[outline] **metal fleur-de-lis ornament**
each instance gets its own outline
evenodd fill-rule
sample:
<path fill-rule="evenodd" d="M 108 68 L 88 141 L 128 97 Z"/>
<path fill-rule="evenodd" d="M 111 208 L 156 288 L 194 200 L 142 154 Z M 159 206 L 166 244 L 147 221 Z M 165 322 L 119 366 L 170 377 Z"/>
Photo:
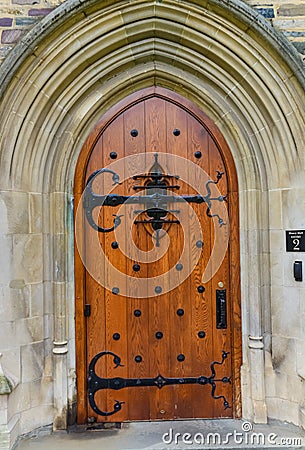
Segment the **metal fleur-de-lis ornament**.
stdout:
<path fill-rule="evenodd" d="M 156 233 L 157 237 L 156 245 L 159 246 L 159 232 L 165 224 L 179 224 L 180 220 L 167 218 L 168 213 L 178 213 L 178 210 L 168 210 L 168 204 L 180 203 L 184 202 L 197 204 L 206 203 L 207 207 L 206 213 L 208 217 L 212 218 L 216 217 L 220 226 L 226 225 L 224 221 L 218 214 L 212 214 L 212 206 L 213 202 L 222 202 L 226 201 L 226 196 L 212 197 L 210 185 L 212 184 L 217 185 L 223 176 L 224 172 L 217 171 L 217 175 L 216 180 L 210 180 L 206 182 L 207 195 L 173 195 L 171 191 L 180 189 L 180 185 L 168 185 L 165 181 L 172 178 L 179 180 L 179 175 L 171 175 L 163 173 L 163 170 L 158 161 L 158 154 L 155 154 L 155 160 L 153 166 L 148 174 L 135 175 L 132 179 L 137 180 L 142 179 L 147 181 L 146 185 L 136 185 L 132 188 L 136 191 L 145 189 L 145 195 L 139 195 L 127 196 L 115 194 L 102 195 L 94 193 L 92 187 L 93 183 L 97 176 L 108 173 L 112 175 L 113 184 L 119 184 L 120 180 L 119 175 L 110 169 L 105 168 L 98 170 L 91 174 L 88 179 L 84 194 L 84 206 L 87 219 L 90 225 L 99 232 L 111 232 L 121 224 L 121 216 L 114 214 L 113 226 L 109 228 L 105 228 L 98 225 L 93 218 L 93 210 L 97 207 L 115 207 L 125 203 L 137 205 L 144 205 L 143 209 L 135 209 L 134 214 L 146 213 L 149 218 L 141 220 L 135 220 L 135 224 L 150 224 Z"/>

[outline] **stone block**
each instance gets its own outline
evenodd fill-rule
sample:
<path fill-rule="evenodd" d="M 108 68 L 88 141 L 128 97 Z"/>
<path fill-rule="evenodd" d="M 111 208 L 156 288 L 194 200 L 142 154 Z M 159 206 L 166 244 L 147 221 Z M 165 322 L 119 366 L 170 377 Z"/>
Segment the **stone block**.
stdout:
<path fill-rule="evenodd" d="M 297 374 L 304 382 L 305 380 L 305 345 L 304 340 L 301 340 L 297 341 L 296 351 L 297 357 L 297 364 L 296 362 L 297 368 Z"/>
<path fill-rule="evenodd" d="M 29 193 L 29 229 L 30 233 L 40 233 L 42 230 L 42 195 L 40 194 L 35 194 L 31 193 L 30 195 Z"/>
<path fill-rule="evenodd" d="M 0 450 L 9 450 L 10 448 L 10 434 L 5 425 L 0 425 Z"/>
<path fill-rule="evenodd" d="M 37 18 L 31 18 L 25 17 L 27 18 L 16 18 L 16 26 L 25 27 L 27 27 L 33 25 L 37 22 Z"/>
<path fill-rule="evenodd" d="M 281 253 L 275 253 L 275 252 L 270 254 L 270 262 L 271 280 L 271 284 L 278 286 L 282 286 L 284 281 L 284 266 Z"/>
<path fill-rule="evenodd" d="M 16 330 L 14 321 L 9 321 L 11 322 L 2 322 L 0 328 L 0 333 L 1 351 L 3 351 L 11 348 L 13 341 L 14 343 L 15 335 L 15 330 Z"/>
<path fill-rule="evenodd" d="M 4 425 L 0 425 L 0 450 L 8 450 L 14 448 L 14 445 L 20 433 L 19 430 L 19 416 L 20 415 L 16 414 L 15 415 L 8 423 Z"/>
<path fill-rule="evenodd" d="M 302 427 L 304 431 L 305 429 L 305 407 L 302 405 L 299 410 L 299 423 L 300 427 Z"/>
<path fill-rule="evenodd" d="M 15 29 L 12 29 L 8 30 L 3 30 L 1 36 L 1 43 L 4 44 L 10 44 L 17 43 L 25 33 L 25 30 Z"/>
<path fill-rule="evenodd" d="M 42 281 L 43 277 L 42 235 L 38 234 L 33 234 L 31 235 L 15 235 L 13 239 L 13 246 L 14 270 L 16 278 L 24 279 L 27 284 L 29 284 Z"/>
<path fill-rule="evenodd" d="M 292 42 L 292 43 L 296 49 L 300 54 L 305 55 L 305 42 Z M 305 37 L 305 32 L 304 35 Z"/>
<path fill-rule="evenodd" d="M 13 22 L 13 19 L 12 18 L 8 18 L 2 17 L 4 18 L 0 18 L 0 27 L 11 27 Z"/>
<path fill-rule="evenodd" d="M 282 214 L 282 194 L 281 190 L 275 190 L 269 192 L 269 211 L 270 229 L 282 229 L 283 227 Z"/>
<path fill-rule="evenodd" d="M 272 339 L 272 363 L 274 371 L 282 372 L 291 373 L 296 373 L 296 340 L 280 336 L 273 334 Z"/>
<path fill-rule="evenodd" d="M 45 351 L 44 370 L 44 378 L 49 378 L 53 377 L 53 351 L 52 353 L 53 347 L 53 340 L 50 338 L 46 338 L 44 342 L 45 347 Z"/>
<path fill-rule="evenodd" d="M 21 376 L 22 382 L 31 382 L 41 378 L 43 374 L 44 360 L 44 342 L 37 342 L 27 345 L 21 346 Z"/>
<path fill-rule="evenodd" d="M 36 407 L 40 405 L 52 405 L 54 400 L 53 380 L 50 376 L 49 378 L 44 377 L 42 380 L 38 380 L 34 382 L 30 383 L 30 394 L 31 408 Z"/>
<path fill-rule="evenodd" d="M 0 411 L 6 410 L 7 408 L 7 397 L 3 396 L 0 396 Z M 0 423 L 1 424 L 2 424 L 1 420 Z"/>
<path fill-rule="evenodd" d="M 66 232 L 65 208 L 67 201 L 67 197 L 66 193 L 59 192 L 55 192 L 50 195 L 50 204 L 53 223 L 53 232 L 57 234 L 61 234 Z"/>
<path fill-rule="evenodd" d="M 271 397 L 276 397 L 275 375 L 272 365 L 271 355 L 268 351 L 265 355 L 265 374 L 266 392 L 266 396 Z"/>
<path fill-rule="evenodd" d="M 7 422 L 8 421 L 7 408 L 3 409 L 0 409 L 0 428 L 3 423 L 5 425 Z M 0 443 L 1 441 L 1 436 L 0 438 Z M 1 446 L 0 448 L 1 450 Z"/>
<path fill-rule="evenodd" d="M 0 46 L 0 61 L 5 59 L 8 55 L 13 46 L 11 45 L 5 45 L 5 46 L 1 48 Z"/>
<path fill-rule="evenodd" d="M 302 17 L 285 17 L 287 18 L 280 17 L 276 17 L 273 22 L 276 27 L 281 30 L 281 32 L 288 30 L 299 30 L 301 31 L 305 29 L 305 19 Z"/>
<path fill-rule="evenodd" d="M 284 230 L 270 230 L 269 234 L 270 238 L 270 251 L 273 252 L 284 252 L 286 247 L 285 233 Z"/>
<path fill-rule="evenodd" d="M 1 266 L 0 275 L 0 284 L 4 285 L 8 285 L 12 278 L 12 258 L 13 240 L 11 236 L 7 235 L 0 235 L 0 246 L 1 250 L 0 255 L 0 268 Z"/>
<path fill-rule="evenodd" d="M 271 310 L 272 318 L 272 329 L 274 334 L 279 335 L 290 338 L 300 338 L 300 305 L 299 292 L 298 288 L 289 287 L 291 288 L 283 287 L 282 295 L 280 297 L 272 298 L 272 306 Z"/>
<path fill-rule="evenodd" d="M 304 215 L 305 207 L 305 189 L 295 188 L 293 189 L 286 190 L 282 192 L 283 204 L 283 208 L 284 228 L 288 230 L 291 229 L 305 229 L 305 213 Z"/>
<path fill-rule="evenodd" d="M 32 317 L 38 316 L 42 317 L 43 315 L 44 310 L 43 306 L 44 302 L 44 287 L 43 283 L 39 283 L 35 284 L 29 285 L 30 291 L 30 308 L 29 315 Z"/>
<path fill-rule="evenodd" d="M 31 405 L 30 392 L 30 383 L 22 383 L 24 384 L 19 384 L 13 391 L 9 397 L 8 400 L 8 412 L 9 418 L 12 418 L 16 412 L 20 412 L 29 409 Z"/>
<path fill-rule="evenodd" d="M 25 286 L 21 289 L 12 289 L 7 286 L 0 286 L 0 322 L 8 322 L 23 318 L 28 317 L 29 313 L 29 287 Z"/>
<path fill-rule="evenodd" d="M 55 9 L 53 8 L 39 8 L 35 9 L 30 9 L 28 13 L 29 16 L 45 16 L 47 15 Z"/>
<path fill-rule="evenodd" d="M 292 17 L 293 16 L 304 16 L 305 14 L 305 5 L 303 4 L 288 4 L 288 3 L 280 6 L 277 11 L 277 15 L 280 16 Z"/>
<path fill-rule="evenodd" d="M 29 229 L 29 213 L 28 194 L 20 192 L 2 192 L 0 195 L 1 200 L 5 204 L 6 213 L 5 211 L 8 229 L 8 233 L 17 233 L 19 234 L 28 233 Z"/>
<path fill-rule="evenodd" d="M 284 30 L 283 35 L 289 38 L 297 37 L 298 38 L 305 38 L 305 30 L 303 31 L 285 31 Z"/>
<path fill-rule="evenodd" d="M 16 343 L 22 345 L 29 344 L 35 342 L 42 341 L 44 338 L 43 317 L 37 316 L 19 320 L 16 323 L 16 332 L 15 339 Z"/>
<path fill-rule="evenodd" d="M 43 280 L 46 282 L 51 282 L 53 279 L 53 265 L 52 267 L 53 261 L 53 243 L 52 236 L 49 234 L 43 234 L 43 244 L 44 254 L 49 256 L 44 259 L 43 276 Z"/>
<path fill-rule="evenodd" d="M 12 4 L 24 5 L 28 5 L 39 4 L 40 2 L 40 0 L 12 0 Z"/>
<path fill-rule="evenodd" d="M 44 295 L 43 296 L 43 303 L 44 301 L 43 309 L 45 314 L 53 314 L 53 305 L 54 301 L 53 292 L 53 282 L 45 281 L 43 284 Z"/>
<path fill-rule="evenodd" d="M 305 295 L 305 287 L 300 289 L 300 335 L 301 339 L 305 342 L 305 319 L 304 321 L 305 313 L 305 301 L 304 303 Z"/>
<path fill-rule="evenodd" d="M 273 19 L 275 17 L 274 10 L 273 8 L 262 8 L 256 7 L 255 10 L 260 14 L 267 19 Z"/>
<path fill-rule="evenodd" d="M 6 350 L 3 345 L 1 348 L 2 355 L 1 362 L 4 373 L 14 382 L 14 386 L 18 384 L 20 380 L 20 348 L 16 346 L 13 335 L 10 341 L 10 345 Z M 1 344 L 3 342 L 0 340 Z"/>
<path fill-rule="evenodd" d="M 268 418 L 284 421 L 290 422 L 298 425 L 299 415 L 299 408 L 298 403 L 292 402 L 278 398 L 266 398 L 267 406 Z"/>
<path fill-rule="evenodd" d="M 53 422 L 53 405 L 41 405 L 23 412 L 20 415 L 20 434 L 25 434 L 30 432 L 36 428 L 49 425 Z"/>
<path fill-rule="evenodd" d="M 53 280 L 56 282 L 64 282 L 66 279 L 66 253 L 67 255 L 66 246 L 66 236 L 63 234 L 57 234 L 53 236 L 53 258 L 54 262 L 53 273 Z"/>
<path fill-rule="evenodd" d="M 44 338 L 51 338 L 53 334 L 53 329 L 54 325 L 53 320 L 53 316 L 52 316 L 48 314 L 43 316 L 44 328 Z"/>

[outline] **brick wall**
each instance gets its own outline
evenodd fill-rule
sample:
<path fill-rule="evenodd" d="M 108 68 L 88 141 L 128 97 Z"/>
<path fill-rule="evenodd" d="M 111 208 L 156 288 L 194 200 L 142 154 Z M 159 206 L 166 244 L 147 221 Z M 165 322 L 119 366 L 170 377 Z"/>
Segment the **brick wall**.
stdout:
<path fill-rule="evenodd" d="M 9 52 L 23 35 L 28 30 L 36 24 L 42 17 L 46 15 L 62 2 L 61 0 L 0 0 L 0 63 L 6 57 Z M 246 0 L 244 1 L 257 10 L 289 39 L 294 45 L 302 56 L 305 62 L 305 0 L 278 0 L 274 2 L 269 2 L 261 0 Z"/>
<path fill-rule="evenodd" d="M 61 3 L 60 1 L 34 0 L 0 0 L 0 63 L 6 57 L 9 52 L 28 30 L 30 29 L 43 17 L 50 13 L 53 9 Z"/>
<path fill-rule="evenodd" d="M 255 0 L 245 0 L 248 4 L 257 10 L 267 19 L 272 23 L 275 28 L 282 32 L 293 44 L 302 56 L 305 62 L 305 0 L 278 0 L 274 2 L 270 2 Z"/>

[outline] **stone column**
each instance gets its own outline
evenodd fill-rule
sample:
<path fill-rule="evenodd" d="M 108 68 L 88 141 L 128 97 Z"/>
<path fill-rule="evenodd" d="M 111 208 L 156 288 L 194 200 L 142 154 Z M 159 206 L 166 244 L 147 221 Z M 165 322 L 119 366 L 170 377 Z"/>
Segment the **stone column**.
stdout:
<path fill-rule="evenodd" d="M 67 370 L 67 354 L 68 350 L 67 331 L 66 290 L 66 265 L 67 263 L 66 258 L 67 252 L 65 234 L 66 232 L 65 227 L 66 195 L 63 193 L 51 193 L 50 210 L 51 217 L 53 217 L 51 235 L 53 255 L 53 288 L 54 310 L 54 339 L 53 343 L 54 367 L 54 415 L 53 430 L 63 430 L 67 428 L 67 413 L 68 393 Z"/>
<path fill-rule="evenodd" d="M 267 413 L 265 393 L 265 375 L 262 302 L 263 294 L 261 276 L 262 272 L 263 257 L 261 248 L 262 244 L 261 217 L 262 193 L 260 189 L 250 189 L 249 185 L 247 190 L 240 191 L 240 203 L 241 211 L 245 211 L 241 218 L 241 278 L 242 318 L 243 340 L 243 363 L 241 369 L 242 393 L 242 414 L 245 419 L 252 420 L 257 423 L 267 423 Z M 250 180 L 251 186 L 256 180 Z M 263 270 L 268 271 L 268 267 L 264 267 Z M 266 297 L 265 301 L 269 301 Z"/>

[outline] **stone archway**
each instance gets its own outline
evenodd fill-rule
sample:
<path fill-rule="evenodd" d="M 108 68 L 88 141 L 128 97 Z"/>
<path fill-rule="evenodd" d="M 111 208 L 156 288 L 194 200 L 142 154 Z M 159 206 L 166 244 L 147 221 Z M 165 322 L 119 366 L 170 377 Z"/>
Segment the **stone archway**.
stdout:
<path fill-rule="evenodd" d="M 301 65 L 291 46 L 249 8 L 237 1 L 228 3 L 216 0 L 206 2 L 191 0 L 183 2 L 170 1 L 109 1 L 101 3 L 92 0 L 82 4 L 68 0 L 47 17 L 24 38 L 3 66 L 1 83 L 2 97 L 0 126 L 1 134 L 1 191 L 7 191 L 11 202 L 15 201 L 16 193 L 39 194 L 43 228 L 38 231 L 36 240 L 41 250 L 36 257 L 44 271 L 32 282 L 40 285 L 49 320 L 54 319 L 53 349 L 54 359 L 54 428 L 65 428 L 67 424 L 67 409 L 75 404 L 73 311 L 73 242 L 72 209 L 73 175 L 80 150 L 93 125 L 104 112 L 129 94 L 142 88 L 157 85 L 181 94 L 196 104 L 212 118 L 226 139 L 232 151 L 238 173 L 240 191 L 241 254 L 243 323 L 243 416 L 263 423 L 267 419 L 264 362 L 270 353 L 271 319 L 271 285 L 277 276 L 276 268 L 271 269 L 270 261 L 277 256 L 270 239 L 269 226 L 281 229 L 282 224 L 275 212 L 277 207 L 281 208 L 281 192 L 292 185 L 300 188 L 304 149 L 304 79 Z M 6 282 L 18 277 L 18 271 L 12 262 Z M 50 343 L 50 334 L 45 329 L 44 340 Z M 33 245 L 27 236 L 25 245 Z"/>

